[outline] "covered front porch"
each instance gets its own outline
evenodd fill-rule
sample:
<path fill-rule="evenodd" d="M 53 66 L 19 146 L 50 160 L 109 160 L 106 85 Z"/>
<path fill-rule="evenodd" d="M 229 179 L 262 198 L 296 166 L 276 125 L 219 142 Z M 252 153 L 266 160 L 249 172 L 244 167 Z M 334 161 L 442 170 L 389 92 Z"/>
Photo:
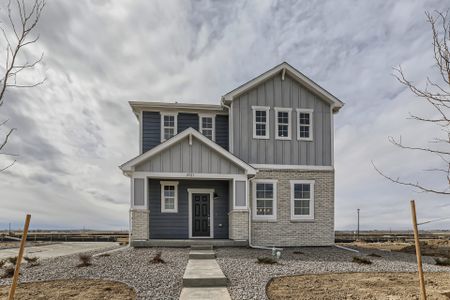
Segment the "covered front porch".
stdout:
<path fill-rule="evenodd" d="M 256 172 L 253 168 L 195 130 L 190 128 L 123 165 L 122 169 L 131 180 L 131 201 L 130 218 L 131 234 L 130 239 L 133 246 L 140 247 L 157 245 L 162 246 L 175 245 L 183 246 L 212 241 L 218 245 L 248 245 L 248 208 L 249 180 Z"/>

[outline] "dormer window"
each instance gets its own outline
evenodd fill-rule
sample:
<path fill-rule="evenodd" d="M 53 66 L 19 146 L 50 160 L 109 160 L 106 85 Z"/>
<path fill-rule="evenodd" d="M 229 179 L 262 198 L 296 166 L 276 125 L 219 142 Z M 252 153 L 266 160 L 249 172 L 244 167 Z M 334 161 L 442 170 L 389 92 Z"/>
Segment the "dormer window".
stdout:
<path fill-rule="evenodd" d="M 252 106 L 253 112 L 253 138 L 256 139 L 269 139 L 269 113 L 270 107 Z"/>
<path fill-rule="evenodd" d="M 215 131 L 214 116 L 212 115 L 200 115 L 199 118 L 200 123 L 199 125 L 200 133 L 201 133 L 206 137 L 214 141 L 215 139 Z"/>
<path fill-rule="evenodd" d="M 177 114 L 175 113 L 162 113 L 161 116 L 161 142 L 163 142 L 169 139 L 175 135 L 177 134 Z"/>
<path fill-rule="evenodd" d="M 313 110 L 311 109 L 297 109 L 297 140 L 312 141 L 313 139 Z"/>
<path fill-rule="evenodd" d="M 291 138 L 291 113 L 292 109 L 290 108 L 281 108 L 275 107 L 275 138 L 281 140 L 290 140 Z"/>

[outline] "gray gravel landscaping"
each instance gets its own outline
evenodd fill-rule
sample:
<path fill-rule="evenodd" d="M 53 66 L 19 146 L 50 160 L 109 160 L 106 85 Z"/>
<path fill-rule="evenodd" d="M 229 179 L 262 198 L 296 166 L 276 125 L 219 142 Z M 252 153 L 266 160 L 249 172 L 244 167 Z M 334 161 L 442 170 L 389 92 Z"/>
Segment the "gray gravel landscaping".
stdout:
<path fill-rule="evenodd" d="M 181 292 L 182 284 L 182 278 L 188 259 L 188 249 L 172 248 L 153 248 L 139 249 L 127 248 L 121 251 L 112 252 L 109 256 L 98 256 L 92 258 L 92 265 L 88 267 L 75 267 L 80 263 L 77 255 L 66 256 L 42 260 L 39 266 L 31 267 L 27 267 L 25 263 L 21 269 L 21 282 L 62 279 L 79 278 L 108 279 L 123 282 L 134 288 L 136 291 L 139 299 L 178 299 Z M 154 264 L 150 262 L 154 255 L 159 251 L 163 252 L 161 258 L 167 262 L 163 264 Z M 10 284 L 10 279 L 0 279 L 0 285 Z"/>
<path fill-rule="evenodd" d="M 271 278 L 285 275 L 348 272 L 416 272 L 415 254 L 409 254 L 367 249 L 360 249 L 360 255 L 369 258 L 373 263 L 369 265 L 362 265 L 352 262 L 352 258 L 359 254 L 332 247 L 305 247 L 303 248 L 287 248 L 282 251 L 282 256 L 278 264 L 273 265 L 257 264 L 257 257 L 270 256 L 272 251 L 247 248 L 217 248 L 217 261 L 230 282 L 229 291 L 233 299 L 266 299 L 265 286 Z M 21 273 L 21 282 L 77 278 L 107 279 L 126 283 L 137 291 L 138 299 L 178 299 L 182 286 L 182 278 L 188 259 L 189 248 L 151 248 L 139 249 L 127 248 L 123 250 L 110 253 L 109 256 L 98 256 L 92 258 L 92 265 L 88 267 L 76 267 L 79 263 L 78 255 L 72 255 L 42 260 L 40 266 L 30 267 L 24 264 Z M 434 265 L 434 259 L 430 257 L 424 257 L 424 271 L 429 272 L 441 271 L 450 272 L 450 267 L 442 267 Z M 165 264 L 154 264 L 150 262 L 154 255 L 161 250 Z M 0 279 L 0 285 L 10 284 L 10 279 Z M 382 257 L 371 257 L 366 255 L 376 253 Z M 293 253 L 298 251 L 302 253 Z"/>
<path fill-rule="evenodd" d="M 217 248 L 217 261 L 230 282 L 229 290 L 232 299 L 266 299 L 265 288 L 268 281 L 274 277 L 288 275 L 351 272 L 415 272 L 417 268 L 415 254 L 409 254 L 376 250 L 361 250 L 360 254 L 332 247 L 306 247 L 302 248 L 287 248 L 282 251 L 282 256 L 278 264 L 273 265 L 257 264 L 257 257 L 264 256 L 270 256 L 272 251 L 246 248 Z M 434 265 L 434 259 L 430 257 L 424 257 L 424 272 L 450 272 L 450 267 L 441 267 Z M 365 256 L 374 252 L 383 257 L 367 257 L 372 261 L 372 265 L 362 265 L 352 262 L 353 257 L 359 255 Z M 294 254 L 294 251 L 299 251 L 304 254 Z"/>

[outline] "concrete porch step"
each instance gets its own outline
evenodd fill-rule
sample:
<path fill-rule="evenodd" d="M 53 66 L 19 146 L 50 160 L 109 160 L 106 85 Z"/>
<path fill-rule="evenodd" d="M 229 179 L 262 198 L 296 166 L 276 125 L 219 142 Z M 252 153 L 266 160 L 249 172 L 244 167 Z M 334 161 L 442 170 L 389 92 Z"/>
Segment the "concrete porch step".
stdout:
<path fill-rule="evenodd" d="M 210 300 L 212 299 L 217 300 L 231 300 L 231 298 L 227 288 L 223 287 L 209 287 L 207 288 L 183 288 L 179 300 Z"/>
<path fill-rule="evenodd" d="M 210 245 L 191 245 L 191 250 L 213 250 L 213 245 L 209 244 Z"/>
<path fill-rule="evenodd" d="M 223 273 L 215 259 L 189 259 L 185 272 L 183 276 L 183 287 L 226 287 L 228 283 L 227 279 Z"/>
<path fill-rule="evenodd" d="M 213 250 L 190 250 L 189 255 L 189 259 L 214 259 L 216 258 L 215 251 Z"/>

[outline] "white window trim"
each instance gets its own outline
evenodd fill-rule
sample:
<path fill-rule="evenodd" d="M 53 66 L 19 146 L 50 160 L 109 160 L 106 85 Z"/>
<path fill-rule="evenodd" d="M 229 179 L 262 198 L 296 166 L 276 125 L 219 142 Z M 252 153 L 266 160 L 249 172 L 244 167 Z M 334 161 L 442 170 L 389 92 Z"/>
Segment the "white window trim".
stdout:
<path fill-rule="evenodd" d="M 276 221 L 277 219 L 277 184 L 278 180 L 268 179 L 258 179 L 252 181 L 252 212 L 253 220 L 258 221 Z M 272 183 L 273 185 L 273 214 L 271 215 L 257 215 L 256 212 L 257 207 L 256 202 L 256 185 L 259 183 Z"/>
<path fill-rule="evenodd" d="M 207 118 L 212 118 L 212 141 L 215 141 L 216 137 L 215 136 L 215 124 L 216 120 L 215 119 L 216 115 L 214 114 L 199 114 L 199 132 L 203 134 L 202 118 L 206 117 Z"/>
<path fill-rule="evenodd" d="M 178 181 L 160 181 L 161 187 L 161 213 L 178 213 Z M 164 203 L 165 198 L 164 197 L 164 187 L 166 186 L 174 186 L 174 209 L 166 209 Z"/>
<path fill-rule="evenodd" d="M 313 141 L 313 131 L 314 133 L 313 126 L 314 122 L 313 117 L 313 109 L 296 109 L 297 113 L 296 121 L 297 127 L 297 140 L 306 141 Z M 300 113 L 308 113 L 310 116 L 310 127 L 309 125 L 310 130 L 310 134 L 309 138 L 301 138 L 300 135 L 300 121 L 299 119 Z"/>
<path fill-rule="evenodd" d="M 160 115 L 161 115 L 160 120 L 160 128 L 161 126 L 160 134 L 161 142 L 167 141 L 164 138 L 164 116 L 174 116 L 174 137 L 178 132 L 177 119 L 178 113 L 176 112 L 161 112 Z"/>
<path fill-rule="evenodd" d="M 275 139 L 280 140 L 291 140 L 292 138 L 292 119 L 291 121 L 292 116 L 291 111 L 292 113 L 292 108 L 286 108 L 276 107 L 274 108 L 275 112 Z M 278 112 L 288 112 L 288 136 L 286 137 L 281 137 L 277 134 L 279 134 L 278 127 L 279 123 L 278 122 Z"/>
<path fill-rule="evenodd" d="M 189 239 L 196 238 L 194 239 L 209 238 L 214 238 L 214 194 L 215 190 L 213 189 L 205 189 L 189 188 L 188 190 L 187 188 L 188 194 L 188 223 Z M 210 196 L 210 236 L 204 237 L 199 237 L 197 236 L 193 237 L 192 232 L 192 195 L 194 194 L 209 194 Z"/>
<path fill-rule="evenodd" d="M 307 220 L 311 221 L 314 220 L 314 202 L 315 204 L 314 195 L 314 189 L 315 181 L 313 180 L 290 180 L 291 197 L 290 202 L 291 220 L 295 221 L 296 220 Z M 308 215 L 295 215 L 294 212 L 294 185 L 297 184 L 310 184 L 310 214 Z"/>
<path fill-rule="evenodd" d="M 253 114 L 252 113 L 253 133 L 253 139 L 269 139 L 270 135 L 270 114 L 269 116 L 270 107 L 264 106 L 252 106 Z M 266 132 L 265 136 L 257 136 L 256 133 L 256 111 L 266 111 Z"/>

